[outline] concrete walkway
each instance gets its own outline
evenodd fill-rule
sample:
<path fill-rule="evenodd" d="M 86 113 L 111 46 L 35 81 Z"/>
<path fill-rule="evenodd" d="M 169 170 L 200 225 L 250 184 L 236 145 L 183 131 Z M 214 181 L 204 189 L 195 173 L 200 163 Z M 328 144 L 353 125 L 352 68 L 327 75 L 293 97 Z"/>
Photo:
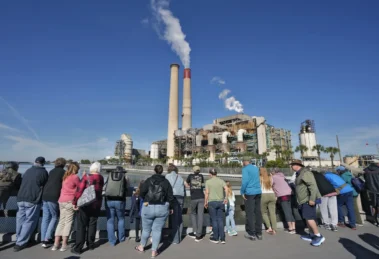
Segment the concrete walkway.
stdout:
<path fill-rule="evenodd" d="M 263 241 L 250 241 L 244 238 L 241 231 L 237 237 L 227 238 L 227 243 L 224 245 L 210 243 L 207 236 L 201 243 L 196 243 L 193 239 L 186 237 L 180 245 L 172 245 L 166 248 L 158 258 L 177 259 L 184 259 L 205 258 L 209 259 L 232 258 L 238 258 L 245 259 L 249 258 L 264 259 L 283 258 L 320 259 L 326 259 L 330 258 L 337 259 L 379 259 L 379 228 L 375 227 L 368 223 L 362 227 L 358 227 L 358 231 L 347 229 L 341 229 L 337 232 L 333 232 L 322 230 L 322 234 L 326 237 L 326 242 L 320 247 L 313 247 L 307 242 L 301 240 L 298 235 L 291 235 L 280 229 L 276 236 L 270 236 L 265 233 Z M 69 251 L 63 252 L 54 252 L 44 249 L 39 245 L 29 248 L 17 253 L 13 252 L 13 243 L 4 244 L 0 246 L 0 259 L 46 258 L 59 259 L 81 259 L 126 258 L 145 259 L 150 258 L 151 253 L 150 249 L 143 254 L 137 253 L 134 249 L 135 245 L 134 238 L 128 241 L 115 247 L 111 247 L 108 243 L 102 244 L 96 250 L 84 252 L 81 256 L 74 256 Z"/>

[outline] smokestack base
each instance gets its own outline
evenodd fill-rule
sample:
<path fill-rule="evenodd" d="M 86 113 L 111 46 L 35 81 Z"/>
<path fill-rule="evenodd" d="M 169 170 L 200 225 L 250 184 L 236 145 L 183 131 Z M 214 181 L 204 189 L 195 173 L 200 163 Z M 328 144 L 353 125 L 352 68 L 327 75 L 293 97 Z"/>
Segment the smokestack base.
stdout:
<path fill-rule="evenodd" d="M 184 71 L 184 78 L 191 78 L 191 69 L 189 68 L 185 68 Z"/>

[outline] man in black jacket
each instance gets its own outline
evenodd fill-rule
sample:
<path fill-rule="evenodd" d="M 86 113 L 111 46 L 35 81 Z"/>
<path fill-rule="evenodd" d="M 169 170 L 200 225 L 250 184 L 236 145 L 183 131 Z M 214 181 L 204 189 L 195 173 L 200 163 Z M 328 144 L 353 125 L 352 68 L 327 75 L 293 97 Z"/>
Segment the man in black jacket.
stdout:
<path fill-rule="evenodd" d="M 55 168 L 50 171 L 49 174 L 48 180 L 44 188 L 42 199 L 43 201 L 43 216 L 41 224 L 41 239 L 42 247 L 46 248 L 53 243 L 53 237 L 58 220 L 59 214 L 59 206 L 58 202 L 62 186 L 62 182 L 65 172 L 64 168 L 66 164 L 66 160 L 63 158 L 57 158 L 55 161 Z"/>
<path fill-rule="evenodd" d="M 373 208 L 374 212 L 373 214 L 376 226 L 379 226 L 378 216 L 379 212 L 379 164 L 374 164 L 374 163 L 364 169 L 364 173 L 365 183 L 366 188 L 369 193 L 371 204 Z"/>
<path fill-rule="evenodd" d="M 39 157 L 35 160 L 35 164 L 24 173 L 20 189 L 18 193 L 17 199 L 18 209 L 16 223 L 16 236 L 17 234 L 16 244 L 14 247 L 14 251 L 17 252 L 25 248 L 26 248 L 30 238 L 38 223 L 41 208 L 42 198 L 43 189 L 48 179 L 48 174 L 44 166 L 45 162 L 45 158 Z"/>

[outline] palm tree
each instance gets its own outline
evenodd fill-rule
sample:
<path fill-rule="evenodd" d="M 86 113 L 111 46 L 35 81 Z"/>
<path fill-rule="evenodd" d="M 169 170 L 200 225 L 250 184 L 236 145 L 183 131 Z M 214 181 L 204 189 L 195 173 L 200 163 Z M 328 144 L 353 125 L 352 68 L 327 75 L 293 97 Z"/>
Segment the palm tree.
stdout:
<path fill-rule="evenodd" d="M 299 152 L 301 153 L 301 157 L 303 161 L 304 159 L 304 153 L 308 151 L 308 147 L 304 145 L 300 145 L 296 147 L 295 152 Z"/>
<path fill-rule="evenodd" d="M 292 157 L 294 152 L 292 150 L 288 149 L 283 151 L 282 150 L 282 155 L 284 160 L 288 163 L 289 161 Z"/>
<path fill-rule="evenodd" d="M 282 150 L 280 145 L 275 145 L 271 148 L 274 149 L 276 154 L 276 158 L 280 158 L 282 153 Z"/>
<path fill-rule="evenodd" d="M 327 147 L 325 150 L 325 152 L 330 154 L 331 161 L 332 165 L 332 168 L 334 168 L 334 158 L 335 154 L 337 154 L 340 150 L 338 148 L 334 147 Z"/>
<path fill-rule="evenodd" d="M 321 166 L 321 152 L 325 152 L 325 150 L 324 146 L 323 146 L 319 144 L 318 144 L 314 146 L 313 145 L 312 151 L 316 151 L 318 156 L 319 164 L 320 168 Z"/>

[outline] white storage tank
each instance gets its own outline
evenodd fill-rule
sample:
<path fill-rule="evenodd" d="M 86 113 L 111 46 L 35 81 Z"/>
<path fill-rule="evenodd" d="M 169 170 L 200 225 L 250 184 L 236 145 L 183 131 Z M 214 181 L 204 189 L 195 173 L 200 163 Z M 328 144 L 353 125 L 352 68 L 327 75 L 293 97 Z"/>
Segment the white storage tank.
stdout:
<path fill-rule="evenodd" d="M 130 160 L 132 160 L 132 158 L 133 142 L 131 136 L 127 134 L 122 134 L 121 136 L 121 140 L 125 143 L 124 154 L 125 159 Z"/>
<path fill-rule="evenodd" d="M 159 157 L 159 149 L 158 144 L 152 144 L 151 147 L 150 154 L 150 158 L 153 159 L 158 159 Z"/>

